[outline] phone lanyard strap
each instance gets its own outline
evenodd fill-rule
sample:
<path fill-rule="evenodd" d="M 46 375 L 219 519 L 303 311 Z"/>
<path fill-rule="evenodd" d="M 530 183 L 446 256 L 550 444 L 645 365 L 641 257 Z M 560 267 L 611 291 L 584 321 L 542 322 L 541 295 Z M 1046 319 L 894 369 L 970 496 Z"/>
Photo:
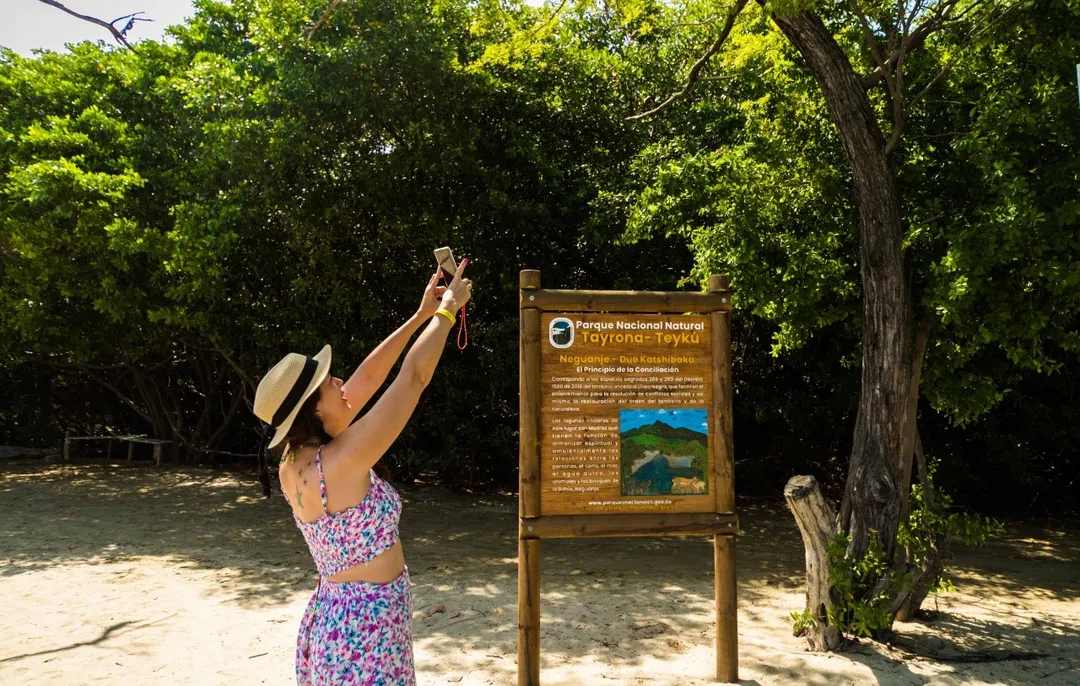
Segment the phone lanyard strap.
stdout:
<path fill-rule="evenodd" d="M 459 350 L 463 350 L 467 347 L 468 343 L 467 321 L 466 314 L 466 307 L 463 305 L 461 312 L 461 320 L 457 338 L 457 345 Z"/>

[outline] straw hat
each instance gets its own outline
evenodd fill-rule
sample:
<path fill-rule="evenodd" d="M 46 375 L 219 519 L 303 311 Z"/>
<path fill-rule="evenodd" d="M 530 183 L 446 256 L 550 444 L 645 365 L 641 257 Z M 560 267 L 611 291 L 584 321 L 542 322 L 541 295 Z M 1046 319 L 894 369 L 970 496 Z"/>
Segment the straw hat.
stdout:
<path fill-rule="evenodd" d="M 275 432 L 267 448 L 272 448 L 284 439 L 304 402 L 315 392 L 328 374 L 331 361 L 331 347 L 327 345 L 312 358 L 296 353 L 290 353 L 272 368 L 259 383 L 254 402 L 254 414 L 268 424 Z"/>

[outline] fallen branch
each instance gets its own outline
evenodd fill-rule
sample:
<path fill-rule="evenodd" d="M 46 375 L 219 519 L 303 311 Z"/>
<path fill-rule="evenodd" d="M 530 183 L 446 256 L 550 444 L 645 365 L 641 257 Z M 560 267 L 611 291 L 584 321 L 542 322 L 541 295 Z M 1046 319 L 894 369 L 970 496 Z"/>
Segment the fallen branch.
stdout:
<path fill-rule="evenodd" d="M 1020 651 L 999 651 L 994 653 L 968 653 L 952 656 L 943 655 L 923 656 L 939 662 L 948 663 L 978 663 L 1012 661 L 1028 661 L 1048 658 L 1051 654 Z"/>
<path fill-rule="evenodd" d="M 926 660 L 946 664 L 969 664 L 1014 661 L 1031 661 L 1049 658 L 1052 654 L 1039 652 L 1002 650 L 998 651 L 959 651 L 950 653 L 928 652 L 919 651 L 913 646 L 906 643 L 900 646 L 895 643 L 891 644 L 876 643 L 878 647 L 895 659 L 906 661 L 916 659 Z"/>

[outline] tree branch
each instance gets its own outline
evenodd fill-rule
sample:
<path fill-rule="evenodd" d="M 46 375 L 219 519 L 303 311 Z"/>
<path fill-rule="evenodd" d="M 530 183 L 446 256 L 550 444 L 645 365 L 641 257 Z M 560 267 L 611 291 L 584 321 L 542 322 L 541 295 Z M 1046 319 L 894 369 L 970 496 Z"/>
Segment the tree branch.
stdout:
<path fill-rule="evenodd" d="M 307 40 L 310 41 L 313 36 L 324 24 L 334 11 L 344 0 L 332 0 L 307 35 Z"/>
<path fill-rule="evenodd" d="M 561 0 L 559 6 L 555 8 L 548 20 L 541 24 L 538 28 L 534 29 L 530 36 L 530 40 L 539 35 L 541 31 L 545 29 L 553 23 L 566 5 L 567 0 Z"/>
<path fill-rule="evenodd" d="M 885 81 L 887 99 L 893 122 L 893 134 L 890 138 L 890 144 L 893 144 L 892 137 L 899 137 L 897 132 L 902 130 L 904 117 L 902 95 L 902 53 L 896 64 L 896 72 L 892 73 L 891 65 L 885 59 L 880 50 L 870 25 L 858 0 L 851 0 L 852 8 L 858 19 L 866 45 L 879 69 Z M 899 31 L 899 26 L 902 20 L 902 16 L 899 12 L 897 18 L 889 33 L 890 54 L 893 50 L 892 45 Z M 898 0 L 898 7 L 901 14 L 904 6 L 903 0 Z M 902 37 L 899 45 L 903 45 Z M 891 147 L 887 145 L 887 151 Z"/>
<path fill-rule="evenodd" d="M 131 363 L 126 361 L 119 363 L 103 365 L 99 365 L 79 362 L 80 363 L 63 362 L 41 358 L 35 358 L 35 361 L 50 367 L 61 369 L 109 371 L 122 369 L 126 370 L 131 368 Z M 160 362 L 146 367 L 144 371 L 153 371 L 168 366 L 169 362 Z"/>
<path fill-rule="evenodd" d="M 70 15 L 108 30 L 115 40 L 120 44 L 134 52 L 135 48 L 126 40 L 126 33 L 139 21 L 148 22 L 153 20 L 138 16 L 144 12 L 138 12 L 122 16 L 108 22 L 92 16 L 81 14 L 72 10 L 57 0 L 38 0 L 42 3 L 56 8 Z M 125 19 L 129 21 L 122 29 L 118 29 L 115 24 Z"/>
<path fill-rule="evenodd" d="M 884 58 L 879 49 L 876 38 L 857 0 L 851 0 L 852 7 L 859 20 L 865 42 L 877 67 L 870 75 L 859 78 L 863 86 L 867 91 L 883 81 L 894 127 L 885 145 L 885 155 L 891 154 L 901 139 L 911 107 L 921 99 L 944 75 L 955 59 L 955 54 L 942 69 L 916 96 L 906 103 L 903 98 L 904 80 L 903 68 L 907 56 L 924 45 L 928 37 L 962 20 L 976 9 L 984 5 L 987 0 L 975 0 L 959 11 L 960 0 L 942 0 L 930 10 L 925 0 L 917 0 L 908 8 L 903 0 L 898 0 L 896 16 L 888 31 L 888 54 Z M 910 29 L 918 16 L 927 15 L 915 29 Z M 1000 16 L 984 27 L 983 32 L 999 20 Z M 972 33 L 965 45 L 982 32 Z M 1009 7 L 1001 16 L 1010 11 Z"/>
<path fill-rule="evenodd" d="M 136 386 L 148 407 L 154 409 L 154 413 L 160 418 L 164 418 L 173 435 L 178 437 L 180 433 L 180 428 L 170 415 L 164 399 L 157 385 L 149 375 L 142 373 L 135 365 L 130 365 L 129 370 L 133 377 Z M 157 428 L 161 428 L 158 422 L 154 422 Z"/>
<path fill-rule="evenodd" d="M 898 23 L 902 24 L 902 37 L 897 48 L 891 51 L 885 65 L 889 70 L 903 60 L 905 55 L 921 47 L 929 36 L 945 28 L 946 24 L 958 22 L 977 9 L 987 4 L 987 0 L 975 0 L 957 14 L 953 14 L 961 0 L 942 0 L 922 23 L 912 31 L 911 27 L 914 21 L 925 7 L 925 0 L 917 0 L 910 12 L 901 19 L 898 13 Z M 874 71 L 860 79 L 868 90 L 886 77 L 886 71 L 880 64 Z"/>
<path fill-rule="evenodd" d="M 858 19 L 865 43 L 875 63 L 885 79 L 890 91 L 894 91 L 893 85 L 891 79 L 891 65 L 887 63 L 879 49 L 877 43 L 865 14 L 858 0 L 851 0 L 852 8 Z M 890 32 L 890 43 L 895 32 L 895 25 Z M 891 48 L 888 54 L 892 54 Z"/>
<path fill-rule="evenodd" d="M 947 73 L 956 60 L 963 52 L 968 47 L 978 38 L 990 30 L 993 26 L 999 22 L 1010 12 L 1018 6 L 1018 4 L 1013 4 L 1008 7 L 996 17 L 979 30 L 973 30 L 968 37 L 959 48 L 952 53 L 946 63 L 939 72 L 910 102 L 910 106 L 913 106 L 926 95 L 929 90 Z"/>
<path fill-rule="evenodd" d="M 148 422 L 152 424 L 154 423 L 149 413 L 139 406 L 114 384 L 96 375 L 86 366 L 76 364 L 70 365 L 62 365 L 53 363 L 46 361 L 41 362 L 49 366 L 76 369 L 80 371 L 93 381 L 103 387 L 112 392 L 126 405 L 137 414 Z"/>
<path fill-rule="evenodd" d="M 988 22 L 983 27 L 972 30 L 965 41 L 955 50 L 941 70 L 932 78 L 922 90 L 909 100 L 905 108 L 901 103 L 899 107 L 899 118 L 894 120 L 894 129 L 886 145 L 885 151 L 887 155 L 891 153 L 899 142 L 906 124 L 907 115 L 911 110 L 948 71 L 954 62 L 974 40 L 988 31 L 1019 4 L 1014 3 Z M 955 15 L 951 14 L 960 0 L 950 0 L 940 4 L 936 9 L 934 15 L 918 28 L 930 26 L 926 36 L 945 29 L 950 25 L 960 22 L 976 8 L 984 5 L 984 0 L 977 0 Z M 896 99 L 899 102 L 903 87 L 902 72 L 903 62 L 907 53 L 904 49 L 902 43 L 897 62 L 896 81 L 898 95 Z"/>
<path fill-rule="evenodd" d="M 0 256 L 10 262 L 14 263 L 23 258 L 18 252 L 11 248 L 0 239 Z"/>
<path fill-rule="evenodd" d="M 714 23 L 720 19 L 721 15 L 714 15 L 700 21 L 676 23 L 669 26 L 670 29 L 695 27 L 708 25 Z"/>
<path fill-rule="evenodd" d="M 909 53 L 921 47 L 929 36 L 937 30 L 929 19 L 913 31 L 907 32 L 912 17 L 908 16 L 905 26 L 906 38 L 900 40 L 898 49 L 891 53 L 885 61 L 885 67 L 880 66 L 872 73 L 861 78 L 862 83 L 868 90 L 885 78 L 885 69 L 892 69 L 900 59 L 902 55 Z"/>
<path fill-rule="evenodd" d="M 896 49 L 898 44 L 906 35 L 906 28 L 902 32 L 900 26 L 906 26 L 905 20 L 907 4 L 905 0 L 897 0 L 896 7 L 896 15 L 892 25 L 889 31 L 886 43 L 886 54 L 892 54 Z M 917 11 L 917 8 L 911 11 Z M 916 0 L 917 5 L 919 0 Z"/>
<path fill-rule="evenodd" d="M 214 350 L 222 357 L 253 393 L 257 390 L 257 385 L 248 373 L 225 352 L 223 348 L 216 343 L 211 337 L 209 341 Z M 251 407 L 249 402 L 249 408 Z"/>
<path fill-rule="evenodd" d="M 703 56 L 696 61 L 688 74 L 686 83 L 681 90 L 673 94 L 660 104 L 651 110 L 635 115 L 626 118 L 629 120 L 636 120 L 648 117 L 660 112 L 672 103 L 686 95 L 699 79 L 699 74 L 712 57 L 719 51 L 728 37 L 738 16 L 745 7 L 748 0 L 736 0 L 735 4 L 729 12 L 724 26 L 720 34 Z"/>
<path fill-rule="evenodd" d="M 244 404 L 245 394 L 245 389 L 241 383 L 241 387 L 235 392 L 231 406 L 223 422 L 214 433 L 208 438 L 206 446 L 210 449 L 214 449 L 225 436 L 240 407 Z"/>

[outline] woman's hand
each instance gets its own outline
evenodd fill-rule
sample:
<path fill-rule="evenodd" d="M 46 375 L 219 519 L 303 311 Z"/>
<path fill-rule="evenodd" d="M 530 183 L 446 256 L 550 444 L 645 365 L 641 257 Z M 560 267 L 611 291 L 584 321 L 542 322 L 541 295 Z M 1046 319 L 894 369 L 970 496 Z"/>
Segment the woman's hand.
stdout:
<path fill-rule="evenodd" d="M 425 289 L 420 307 L 417 314 L 423 319 L 427 319 L 433 316 L 440 305 L 445 292 L 446 288 L 438 285 L 441 275 L 441 269 L 437 269 L 435 273 L 429 281 Z"/>
<path fill-rule="evenodd" d="M 467 258 L 462 260 L 453 279 L 442 296 L 441 306 L 453 313 L 458 312 L 471 299 L 472 285 L 471 280 L 463 278 L 463 272 L 468 262 Z"/>

